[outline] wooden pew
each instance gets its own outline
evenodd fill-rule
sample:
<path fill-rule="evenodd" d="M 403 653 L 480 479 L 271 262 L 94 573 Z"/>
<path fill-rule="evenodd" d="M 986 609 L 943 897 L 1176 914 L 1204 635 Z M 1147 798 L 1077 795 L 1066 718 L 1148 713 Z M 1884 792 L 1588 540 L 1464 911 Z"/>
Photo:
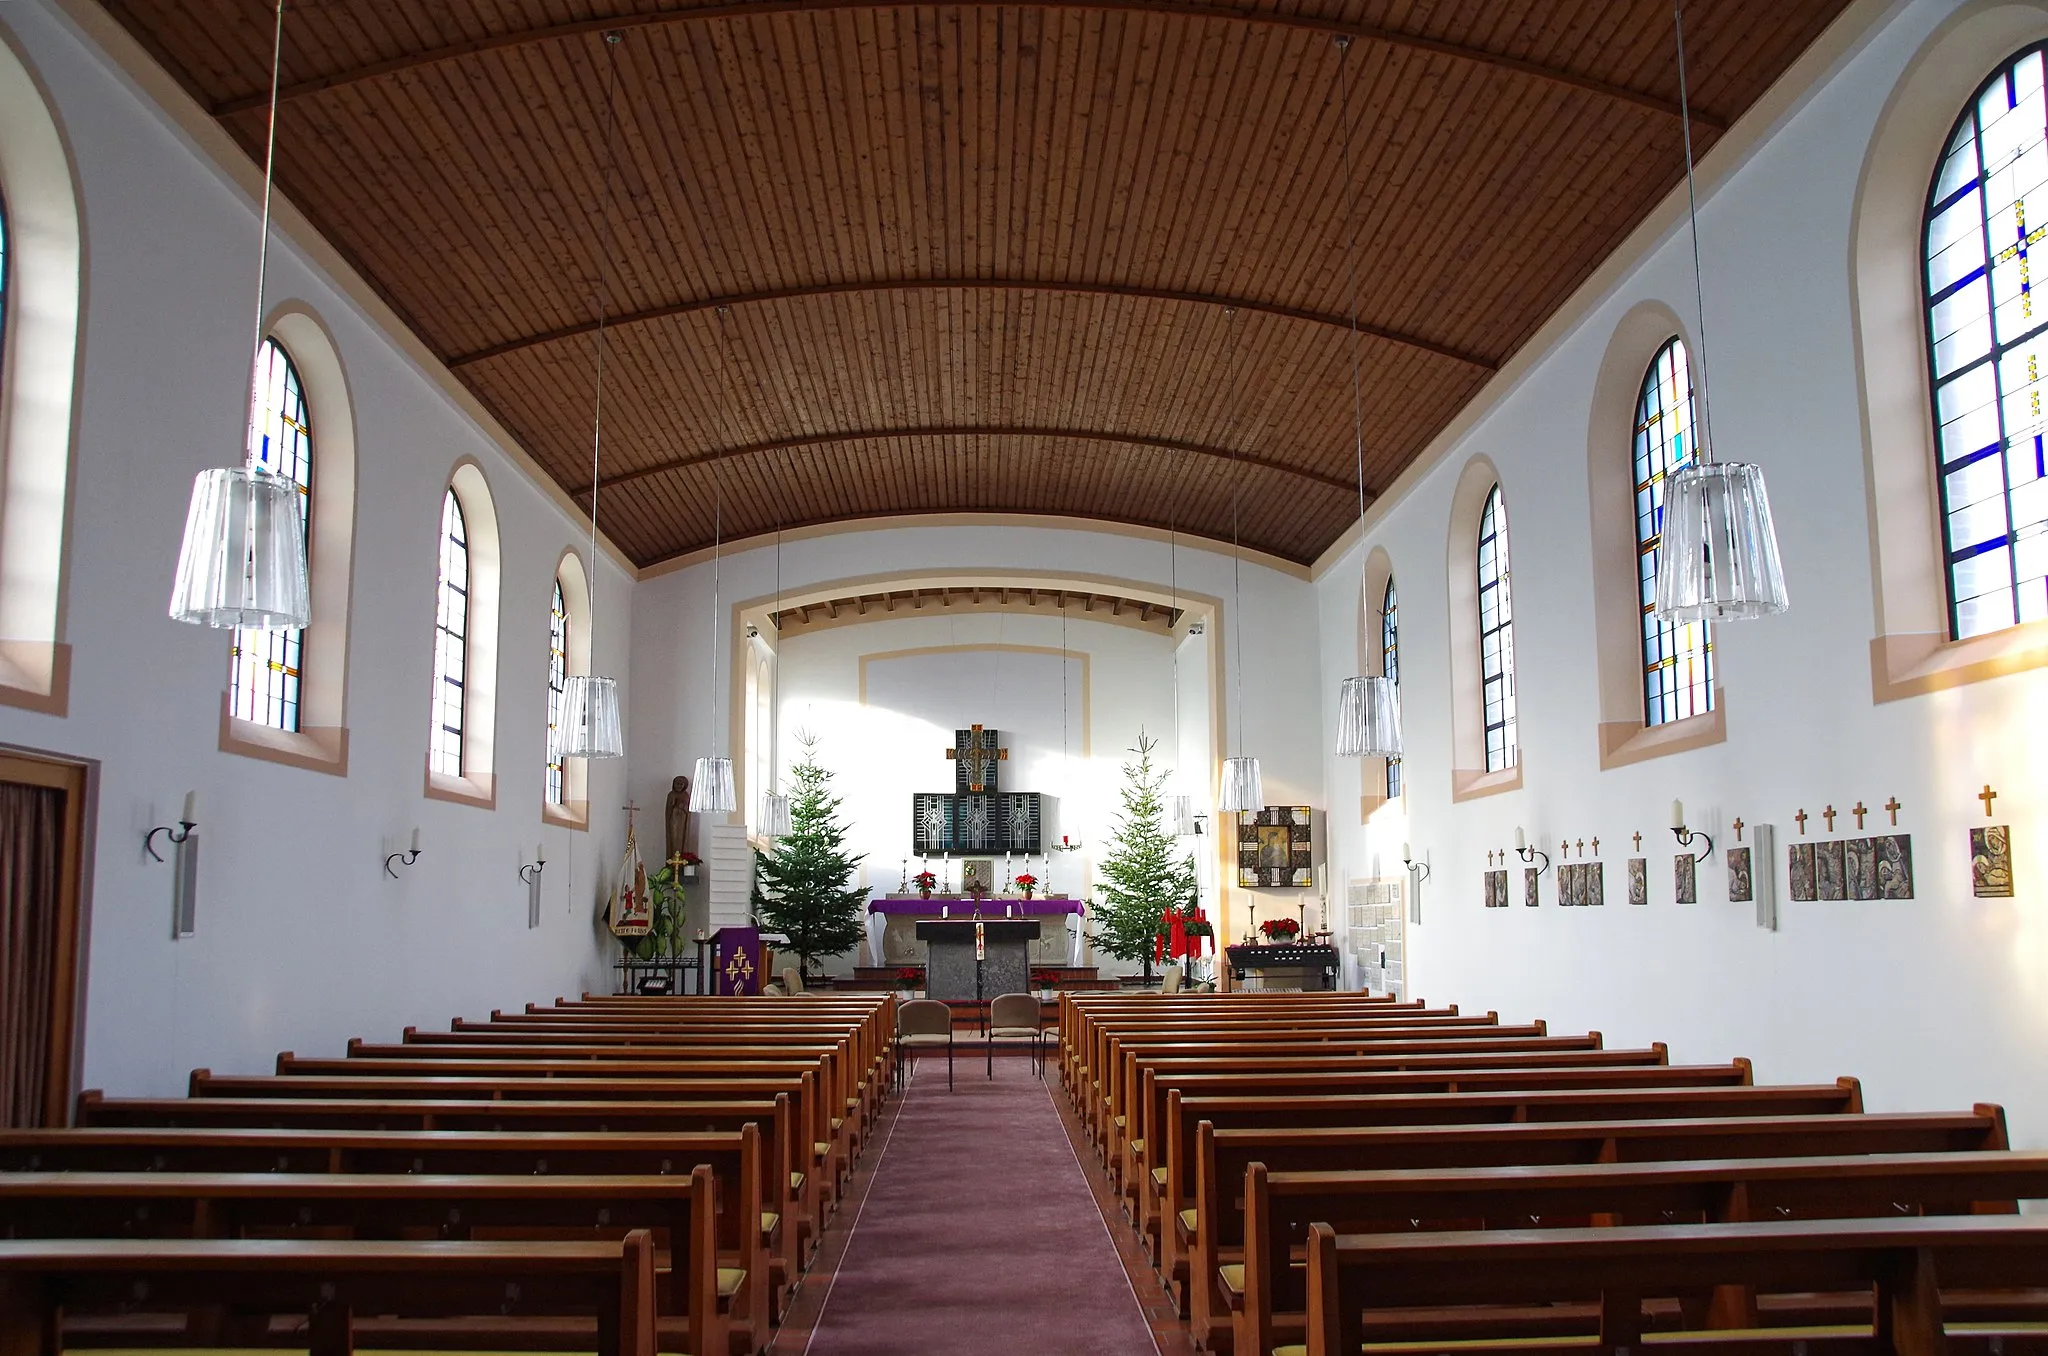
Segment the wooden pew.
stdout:
<path fill-rule="evenodd" d="M 1190 1275 L 1211 1276 L 1239 1258 L 1246 1235 L 1245 1204 L 1238 1198 L 1248 1170 L 1256 1161 L 1276 1174 L 1363 1170 L 1413 1170 L 1612 1163 L 1639 1164 L 1715 1158 L 1773 1158 L 1853 1154 L 1942 1154 L 2002 1150 L 2008 1145 L 2002 1108 L 1982 1103 L 1969 1112 L 1737 1117 L 1451 1125 L 1384 1128 L 1297 1128 L 1277 1126 L 1218 1130 L 1206 1120 L 1197 1126 L 1195 1226 L 1179 1235 L 1191 1250 Z M 1208 1316 L 1208 1342 L 1218 1350 L 1226 1296 L 1216 1275 L 1209 1293 L 1193 1292 L 1191 1310 Z M 1268 1349 L 1239 1339 L 1238 1352 Z"/>
<path fill-rule="evenodd" d="M 1447 1093 L 1340 1094 L 1312 1096 L 1184 1096 L 1179 1088 L 1169 1089 L 1162 1128 L 1166 1154 L 1159 1207 L 1161 1268 L 1187 1317 L 1193 1317 L 1198 1296 L 1204 1304 L 1211 1287 L 1190 1285 L 1190 1276 L 1211 1274 L 1213 1264 L 1196 1273 L 1189 1261 L 1198 1252 L 1213 1263 L 1194 1213 L 1197 1127 L 1206 1119 L 1217 1129 L 1454 1125 L 1483 1123 L 1847 1114 L 1862 1111 L 1860 1084 L 1846 1077 L 1828 1085 L 1509 1089 Z"/>
<path fill-rule="evenodd" d="M 2015 1213 L 2017 1200 L 2048 1197 L 2048 1153 L 1994 1152 L 1865 1155 L 1410 1170 L 1269 1173 L 1263 1163 L 1250 1164 L 1243 1179 L 1244 1263 L 1219 1268 L 1219 1280 L 1234 1315 L 1236 1352 L 1270 1352 L 1275 1342 L 1276 1313 L 1295 1331 L 1306 1318 L 1306 1277 L 1290 1263 L 1290 1250 L 1302 1247 L 1311 1223 L 1320 1222 L 1341 1234 L 1452 1230 L 1465 1228 L 1588 1227 L 1598 1224 L 1726 1223 L 1784 1218 L 1831 1219 L 1921 1214 Z M 1754 1297 L 1737 1290 L 1717 1294 L 1711 1326 L 1749 1329 L 1759 1325 Z M 1839 1321 L 1839 1314 L 1795 1314 L 1800 1321 Z"/>
<path fill-rule="evenodd" d="M 520 1317 L 588 1317 L 594 1320 L 597 1356 L 656 1356 L 654 1246 L 647 1232 L 636 1231 L 617 1241 L 476 1243 L 276 1240 L 0 1240 L 0 1349 L 10 1353 L 61 1351 L 60 1318 L 131 1312 L 142 1294 L 150 1305 L 180 1311 L 229 1306 L 258 1313 L 304 1315 L 311 1356 L 350 1356 L 357 1313 L 422 1318 L 508 1314 Z"/>
<path fill-rule="evenodd" d="M 1665 1226 L 1339 1235 L 1321 1222 L 1311 1225 L 1307 1244 L 1308 1356 L 1357 1356 L 1366 1337 L 1366 1311 L 1433 1306 L 1592 1304 L 1598 1307 L 1598 1335 L 1585 1348 L 1608 1354 L 1633 1351 L 1642 1345 L 1644 1300 L 1687 1300 L 1718 1287 L 1739 1286 L 1757 1294 L 1874 1291 L 1876 1349 L 1915 1356 L 1945 1351 L 1944 1292 L 1961 1289 L 1992 1290 L 2038 1285 L 2048 1270 L 2048 1220 L 2025 1215 L 1766 1222 Z M 1727 1349 L 1733 1334 L 1709 1334 L 1714 1349 Z"/>
<path fill-rule="evenodd" d="M 542 1176 L 121 1172 L 0 1173 L 0 1231 L 13 1238 L 214 1238 L 328 1236 L 336 1229 L 355 1239 L 437 1236 L 447 1241 L 504 1238 L 574 1241 L 646 1229 L 657 1247 L 656 1316 L 664 1332 L 693 1352 L 726 1353 L 735 1319 L 753 1351 L 766 1344 L 765 1274 L 719 1266 L 712 1170 L 700 1164 L 688 1176 Z M 493 1333 L 470 1334 L 475 1345 L 488 1346 Z"/>
<path fill-rule="evenodd" d="M 612 1176 L 683 1175 L 699 1164 L 711 1170 L 718 1195 L 717 1241 L 722 1258 L 769 1283 L 756 1289 L 767 1319 L 780 1311 L 780 1293 L 789 1275 L 780 1215 L 768 1207 L 761 1129 L 750 1122 L 735 1132 L 628 1134 L 402 1131 L 136 1128 L 0 1131 L 0 1173 L 73 1172 L 130 1173 L 354 1173 L 434 1175 Z"/>
<path fill-rule="evenodd" d="M 111 1098 L 91 1089 L 79 1097 L 75 1122 L 80 1127 L 200 1128 L 204 1129 L 253 1128 L 360 1131 L 459 1131 L 529 1135 L 538 1132 L 610 1133 L 737 1132 L 750 1123 L 761 1128 L 769 1210 L 782 1218 L 784 1274 L 798 1275 L 805 1249 L 815 1234 L 815 1193 L 802 1165 L 805 1155 L 787 1093 L 770 1100 L 712 1102 L 600 1101 L 375 1100 L 364 1098 L 195 1098 L 181 1099 Z"/>

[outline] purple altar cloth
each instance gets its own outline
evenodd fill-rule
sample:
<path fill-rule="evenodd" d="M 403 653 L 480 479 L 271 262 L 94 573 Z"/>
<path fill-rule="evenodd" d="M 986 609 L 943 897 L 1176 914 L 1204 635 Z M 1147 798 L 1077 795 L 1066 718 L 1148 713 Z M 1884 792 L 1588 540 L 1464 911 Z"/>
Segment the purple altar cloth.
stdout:
<path fill-rule="evenodd" d="M 944 895 L 936 893 L 929 898 L 918 896 L 896 896 L 871 899 L 868 907 L 871 914 L 910 916 L 937 916 L 942 906 L 971 915 L 977 902 L 972 896 Z M 984 918 L 1005 916 L 1005 907 L 1016 917 L 1082 915 L 1086 912 L 1082 901 L 1063 897 L 1026 899 L 996 896 L 979 901 Z"/>

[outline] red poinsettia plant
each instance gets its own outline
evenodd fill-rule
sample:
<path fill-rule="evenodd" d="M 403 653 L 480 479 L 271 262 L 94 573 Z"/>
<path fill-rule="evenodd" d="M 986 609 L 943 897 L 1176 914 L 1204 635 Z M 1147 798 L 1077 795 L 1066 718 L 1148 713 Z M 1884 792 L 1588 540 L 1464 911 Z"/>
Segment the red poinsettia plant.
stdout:
<path fill-rule="evenodd" d="M 907 966 L 899 969 L 896 975 L 896 979 L 900 987 L 906 990 L 915 989 L 922 981 L 924 976 L 921 967 Z"/>
<path fill-rule="evenodd" d="M 911 883 L 916 886 L 924 897 L 929 897 L 937 883 L 937 877 L 933 872 L 926 870 L 918 873 L 911 878 Z"/>
<path fill-rule="evenodd" d="M 1300 932 L 1300 925 L 1297 920 L 1285 918 L 1270 919 L 1260 925 L 1260 930 L 1270 942 L 1283 942 L 1290 941 Z"/>
<path fill-rule="evenodd" d="M 1038 884 L 1037 877 L 1029 873 L 1020 873 L 1014 877 L 1014 884 L 1020 889 L 1027 900 L 1031 899 Z"/>
<path fill-rule="evenodd" d="M 1033 968 L 1030 973 L 1030 980 L 1033 985 L 1041 989 L 1050 989 L 1056 986 L 1059 979 L 1059 972 L 1050 968 Z"/>

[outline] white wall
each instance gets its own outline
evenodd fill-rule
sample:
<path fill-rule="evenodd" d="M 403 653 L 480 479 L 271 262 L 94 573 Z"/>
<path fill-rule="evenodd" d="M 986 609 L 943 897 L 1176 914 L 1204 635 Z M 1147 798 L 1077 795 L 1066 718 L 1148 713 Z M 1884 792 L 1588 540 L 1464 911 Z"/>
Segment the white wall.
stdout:
<path fill-rule="evenodd" d="M 349 378 L 357 432 L 358 501 L 347 719 L 352 736 L 346 778 L 221 753 L 216 739 L 228 638 L 168 620 L 166 606 L 192 475 L 240 459 L 257 230 L 254 206 L 62 19 L 33 0 L 0 7 L 0 37 L 17 45 L 42 81 L 78 166 L 89 269 L 82 392 L 69 531 L 65 637 L 74 647 L 69 716 L 63 720 L 0 707 L 0 742 L 100 761 L 99 834 L 92 869 L 83 1084 L 125 1094 L 181 1092 L 189 1068 L 265 1071 L 281 1048 L 337 1054 L 349 1035 L 391 1039 L 405 1023 L 434 1023 L 604 982 L 593 919 L 598 858 L 616 856 L 623 769 L 593 767 L 594 834 L 541 828 L 548 610 L 555 562 L 582 532 L 294 246 L 273 241 L 269 298 L 300 300 L 330 328 Z M 439 499 L 452 465 L 466 455 L 480 462 L 495 497 L 504 551 L 495 812 L 423 799 Z M 170 940 L 170 868 L 143 855 L 144 831 L 174 821 L 188 787 L 201 794 L 202 892 L 196 936 Z M 608 562 L 601 571 L 596 667 L 624 676 L 631 582 Z M 544 924 L 530 932 L 517 868 L 546 839 Z M 383 860 L 419 825 L 426 852 L 397 882 L 383 876 Z"/>
<path fill-rule="evenodd" d="M 1716 450 L 1766 467 L 1792 598 L 1789 615 L 1716 630 L 1728 731 L 1726 743 L 1603 772 L 1599 768 L 1587 472 L 1588 409 L 1597 371 L 1619 318 L 1646 298 L 1693 316 L 1688 240 L 1681 234 L 1655 249 L 1318 582 L 1325 695 L 1353 668 L 1363 555 L 1383 544 L 1399 579 L 1408 795 L 1365 828 L 1339 810 L 1338 873 L 1394 872 L 1404 838 L 1434 865 L 1409 947 L 1415 994 L 1602 1032 L 1616 1045 L 1670 1040 L 1675 1061 L 1755 1057 L 1760 1081 L 1805 1081 L 1859 1074 L 1872 1108 L 1959 1108 L 1981 1099 L 2007 1105 L 2016 1144 L 2048 1145 L 2048 805 L 2039 771 L 2048 748 L 2048 675 L 2037 671 L 1877 706 L 1871 700 L 1872 560 L 1849 282 L 1849 240 L 1859 172 L 1881 109 L 1912 54 L 1953 5 L 1904 6 L 1701 207 Z M 1499 466 L 1511 513 L 1524 787 L 1457 805 L 1450 798 L 1449 626 L 1474 623 L 1446 616 L 1445 552 L 1451 494 L 1462 466 L 1479 453 Z M 1919 897 L 1909 902 L 1786 902 L 1785 842 L 1797 839 L 1794 811 L 1880 805 L 1894 795 L 1905 805 L 1898 828 L 1912 833 Z M 1605 909 L 1557 910 L 1551 875 L 1539 911 L 1521 907 L 1518 862 L 1509 910 L 1485 911 L 1479 893 L 1488 850 L 1510 846 L 1518 824 L 1538 841 L 1600 837 L 1608 868 Z M 1781 930 L 1759 930 L 1750 904 L 1729 904 L 1719 854 L 1735 818 L 1777 824 Z M 2013 825 L 2017 898 L 1971 897 L 1968 828 L 1988 822 L 1974 794 L 1986 781 L 1999 790 L 1997 822 Z M 1667 807 L 1678 796 L 1717 843 L 1693 906 L 1674 905 Z M 1626 906 L 1624 864 L 1637 830 L 1649 861 L 1650 907 Z M 1331 804 L 1357 804 L 1358 765 L 1327 760 Z"/>
<path fill-rule="evenodd" d="M 965 526 L 905 520 L 883 524 L 852 523 L 839 530 L 785 541 L 781 575 L 784 596 L 802 595 L 838 581 L 846 593 L 879 591 L 890 581 L 971 575 L 1045 587 L 1150 588 L 1164 598 L 1169 587 L 1222 600 L 1222 618 L 1205 637 L 1188 645 L 1182 661 L 1183 731 L 1207 717 L 1209 644 L 1222 644 L 1225 661 L 1234 613 L 1229 552 L 1181 542 L 1173 565 L 1166 541 L 1106 528 L 1031 523 Z M 659 804 L 673 775 L 687 773 L 716 737 L 720 753 L 734 756 L 725 694 L 730 690 L 731 621 L 735 601 L 770 599 L 776 578 L 773 546 L 755 545 L 724 555 L 720 561 L 715 642 L 712 565 L 707 561 L 643 580 L 635 591 L 633 789 L 642 804 Z M 1321 803 L 1320 724 L 1314 653 L 1316 591 L 1302 578 L 1248 560 L 1241 570 L 1244 669 L 1243 750 L 1260 757 L 1270 803 Z M 1156 687 L 1156 693 L 1099 692 L 1098 722 L 1105 706 L 1135 713 L 1150 709 L 1170 721 L 1170 659 L 1155 678 L 1130 677 Z M 1230 753 L 1236 752 L 1238 683 L 1226 661 L 1220 726 Z M 1212 764 L 1191 790 L 1199 807 L 1213 807 L 1217 782 Z M 1112 766 L 1121 742 L 1099 725 L 1094 752 Z M 885 807 L 891 832 L 905 814 L 892 803 Z M 1102 839 L 1107 822 L 1083 826 L 1084 837 Z M 715 700 L 710 694 L 714 644 L 718 670 Z M 792 701 L 790 670 L 784 670 L 784 703 Z M 872 628 L 846 628 L 849 637 Z M 1002 726 L 1000 715 L 982 721 Z"/>

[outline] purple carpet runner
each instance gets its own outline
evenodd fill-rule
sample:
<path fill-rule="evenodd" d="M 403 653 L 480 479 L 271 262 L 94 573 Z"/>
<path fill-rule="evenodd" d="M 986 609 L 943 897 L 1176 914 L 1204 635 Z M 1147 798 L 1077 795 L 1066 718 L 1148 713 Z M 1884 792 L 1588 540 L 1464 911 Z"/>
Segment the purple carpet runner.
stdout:
<path fill-rule="evenodd" d="M 924 1054 L 888 1137 L 874 1149 L 881 1154 L 807 1349 L 812 1356 L 950 1355 L 1153 1356 L 1157 1347 L 1043 1081 L 1018 1057 L 998 1058 L 991 1083 L 980 1058 L 956 1057 L 954 1092 L 947 1089 L 944 1058 Z"/>

